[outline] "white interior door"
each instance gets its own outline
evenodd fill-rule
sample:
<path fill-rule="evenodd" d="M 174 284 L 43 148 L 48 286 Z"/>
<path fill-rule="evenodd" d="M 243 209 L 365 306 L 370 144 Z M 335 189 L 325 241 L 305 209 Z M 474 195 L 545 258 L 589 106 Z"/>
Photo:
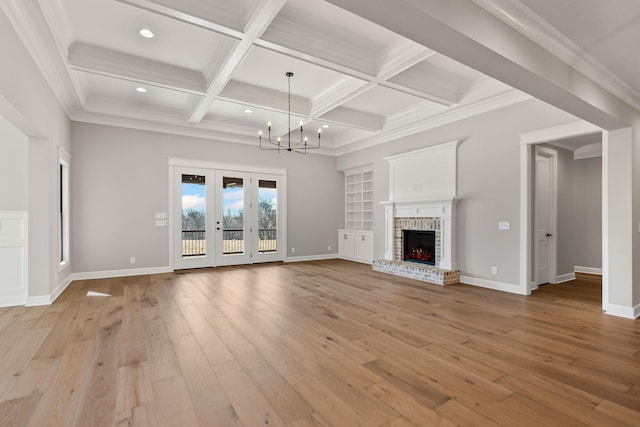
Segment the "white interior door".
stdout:
<path fill-rule="evenodd" d="M 174 265 L 175 269 L 210 267 L 215 265 L 214 247 L 215 243 L 212 222 L 214 207 L 214 195 L 215 176 L 211 170 L 190 168 L 176 168 L 174 175 L 174 208 L 175 218 L 180 218 L 175 225 Z"/>
<path fill-rule="evenodd" d="M 555 169 L 554 165 L 555 157 L 555 151 L 536 146 L 535 169 L 535 227 L 536 249 L 536 281 L 537 285 L 555 282 L 555 253 L 554 249 L 555 239 L 554 235 L 555 231 Z"/>

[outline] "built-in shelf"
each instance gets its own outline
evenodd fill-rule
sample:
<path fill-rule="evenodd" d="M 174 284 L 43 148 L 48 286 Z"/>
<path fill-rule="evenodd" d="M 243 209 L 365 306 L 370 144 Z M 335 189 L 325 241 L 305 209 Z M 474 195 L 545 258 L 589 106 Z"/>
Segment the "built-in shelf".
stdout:
<path fill-rule="evenodd" d="M 345 171 L 345 226 L 346 230 L 361 231 L 373 231 L 374 196 L 374 180 L 373 171 L 369 169 L 359 169 L 357 170 Z"/>

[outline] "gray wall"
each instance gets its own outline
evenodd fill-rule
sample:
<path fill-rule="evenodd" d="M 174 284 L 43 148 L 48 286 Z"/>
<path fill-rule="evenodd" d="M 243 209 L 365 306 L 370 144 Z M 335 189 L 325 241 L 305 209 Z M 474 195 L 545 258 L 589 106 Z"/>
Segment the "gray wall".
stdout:
<path fill-rule="evenodd" d="M 558 153 L 558 213 L 557 236 L 557 274 L 561 275 L 574 272 L 574 266 L 597 268 L 602 268 L 602 158 L 597 158 L 574 160 L 572 152 L 554 147 Z"/>
<path fill-rule="evenodd" d="M 376 203 L 388 199 L 388 165 L 384 157 L 459 139 L 457 182 L 458 207 L 457 224 L 457 251 L 458 267 L 463 275 L 512 284 L 518 284 L 519 265 L 520 133 L 574 121 L 574 117 L 537 100 L 530 100 L 525 102 L 383 144 L 354 153 L 338 157 L 338 168 L 343 169 L 369 163 L 374 163 Z M 378 204 L 375 213 L 375 259 L 384 256 L 384 209 Z M 498 221 L 509 221 L 512 228 L 508 231 L 498 231 L 497 226 Z M 498 266 L 498 275 L 491 275 L 491 266 Z"/>
<path fill-rule="evenodd" d="M 317 155 L 304 156 L 294 153 L 279 154 L 259 150 L 257 146 L 242 145 L 182 136 L 82 123 L 72 123 L 72 146 L 73 176 L 71 193 L 72 209 L 72 253 L 74 272 L 106 271 L 133 268 L 163 267 L 169 265 L 169 227 L 155 227 L 154 212 L 170 212 L 168 158 L 175 157 L 254 167 L 287 169 L 288 237 L 288 248 L 295 248 L 296 252 L 287 256 L 303 256 L 320 255 L 337 252 L 337 229 L 343 225 L 344 182 L 342 174 L 336 170 L 336 157 Z M 136 256 L 136 264 L 132 266 L 128 261 L 131 255 Z"/>
<path fill-rule="evenodd" d="M 0 113 L 28 137 L 27 160 L 25 165 L 27 177 L 27 203 L 29 214 L 29 296 L 47 296 L 70 275 L 70 267 L 58 272 L 57 215 L 57 148 L 61 147 L 70 152 L 69 120 L 65 112 L 7 18 L 0 9 L 0 51 L 4 59 L 0 68 Z"/>
<path fill-rule="evenodd" d="M 0 161 L 0 210 L 16 210 L 23 211 L 27 210 L 27 154 L 28 141 L 26 136 L 19 131 L 5 119 L 0 118 Z"/>

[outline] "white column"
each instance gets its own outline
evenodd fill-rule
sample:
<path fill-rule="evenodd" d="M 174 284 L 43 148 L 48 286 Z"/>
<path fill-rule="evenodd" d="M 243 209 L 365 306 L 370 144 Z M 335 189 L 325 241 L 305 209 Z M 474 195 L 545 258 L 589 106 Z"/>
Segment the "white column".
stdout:
<path fill-rule="evenodd" d="M 631 127 L 617 130 L 603 132 L 603 288 L 603 308 L 609 314 L 630 318 L 634 318 L 633 295 L 633 263 L 632 240 L 633 223 L 632 216 L 632 136 Z"/>
<path fill-rule="evenodd" d="M 392 261 L 394 257 L 394 207 L 393 203 L 385 206 L 385 250 L 384 259 Z"/>

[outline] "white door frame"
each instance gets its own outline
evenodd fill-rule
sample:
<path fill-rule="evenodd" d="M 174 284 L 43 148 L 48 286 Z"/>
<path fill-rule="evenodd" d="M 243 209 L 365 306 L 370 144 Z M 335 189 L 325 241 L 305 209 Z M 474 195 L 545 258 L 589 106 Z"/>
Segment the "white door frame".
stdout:
<path fill-rule="evenodd" d="M 180 221 L 180 217 L 175 215 L 174 195 L 178 170 L 181 168 L 189 168 L 210 170 L 215 176 L 215 171 L 220 169 L 230 171 L 248 172 L 257 174 L 276 175 L 281 177 L 281 193 L 278 201 L 279 217 L 279 224 L 282 229 L 282 242 L 281 247 L 283 248 L 282 259 L 286 262 L 287 234 L 287 188 L 286 184 L 287 173 L 286 169 L 256 167 L 247 165 L 227 164 L 199 160 L 174 157 L 169 157 L 169 177 L 168 206 L 172 209 L 168 217 L 169 235 L 169 263 L 171 270 L 176 270 L 176 252 L 174 247 L 176 243 L 175 230 Z"/>
<path fill-rule="evenodd" d="M 553 284 L 557 282 L 557 186 L 557 151 L 549 148 L 536 145 L 534 148 L 534 158 L 541 156 L 549 158 L 550 164 L 550 174 L 549 203 L 548 209 L 549 215 L 548 234 L 551 234 L 548 244 L 547 260 L 548 270 L 547 276 L 548 281 L 544 281 L 537 277 L 537 268 L 539 260 L 537 260 L 539 239 L 535 235 L 534 242 L 533 255 L 536 268 L 535 280 L 531 290 L 535 290 L 541 282 Z M 537 202 L 535 188 L 532 189 L 535 202 L 533 208 L 534 210 Z M 533 180 L 534 188 L 536 180 L 534 175 Z M 533 223 L 535 229 L 536 222 L 534 217 Z"/>
<path fill-rule="evenodd" d="M 532 272 L 534 266 L 532 252 L 534 248 L 533 241 L 534 233 L 532 219 L 533 170 L 534 152 L 533 147 L 537 144 L 603 131 L 598 127 L 585 121 L 579 121 L 526 133 L 520 135 L 520 168 L 521 174 L 520 187 L 520 268 L 519 293 L 528 295 L 538 287 Z M 605 291 L 603 287 L 603 305 Z M 603 253 L 607 250 L 604 246 Z"/>

